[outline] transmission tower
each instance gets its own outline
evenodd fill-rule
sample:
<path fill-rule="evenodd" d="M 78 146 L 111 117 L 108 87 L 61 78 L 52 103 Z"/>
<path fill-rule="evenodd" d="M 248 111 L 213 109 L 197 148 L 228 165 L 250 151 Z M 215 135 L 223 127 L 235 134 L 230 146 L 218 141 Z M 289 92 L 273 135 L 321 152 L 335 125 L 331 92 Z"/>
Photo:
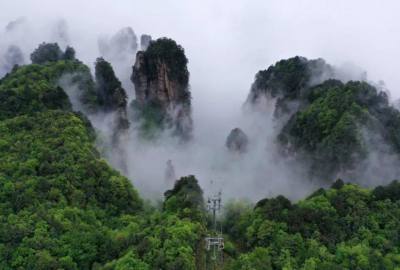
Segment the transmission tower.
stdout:
<path fill-rule="evenodd" d="M 222 257 L 223 253 L 222 252 L 224 248 L 224 240 L 222 236 L 222 227 L 218 231 L 217 224 L 217 219 L 216 215 L 221 209 L 221 192 L 219 192 L 213 196 L 208 198 L 207 203 L 207 210 L 212 213 L 212 233 L 205 238 L 206 245 L 206 249 L 210 255 L 210 262 L 211 266 L 207 269 L 216 269 L 216 266 L 222 264 Z"/>

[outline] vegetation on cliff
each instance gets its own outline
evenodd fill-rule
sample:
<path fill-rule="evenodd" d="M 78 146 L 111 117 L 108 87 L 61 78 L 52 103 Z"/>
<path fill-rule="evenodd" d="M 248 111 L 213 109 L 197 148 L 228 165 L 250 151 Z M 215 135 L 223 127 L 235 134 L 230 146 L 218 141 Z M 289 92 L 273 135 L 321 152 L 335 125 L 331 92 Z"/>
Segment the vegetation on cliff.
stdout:
<path fill-rule="evenodd" d="M 190 140 L 192 130 L 191 107 L 191 94 L 189 88 L 189 72 L 187 68 L 188 61 L 184 53 L 184 49 L 173 40 L 166 38 L 161 38 L 151 42 L 145 51 L 138 51 L 131 79 L 135 86 L 136 99 L 132 102 L 131 106 L 133 118 L 137 121 L 141 122 L 140 129 L 144 138 L 154 138 L 164 130 L 170 130 L 172 135 L 176 136 L 185 141 Z"/>
<path fill-rule="evenodd" d="M 277 121 L 281 121 L 282 128 L 279 133 L 277 138 L 285 153 L 293 155 L 306 164 L 310 164 L 310 177 L 319 180 L 334 179 L 336 175 L 350 171 L 368 157 L 370 152 L 399 154 L 400 137 L 398 130 L 400 126 L 400 112 L 389 104 L 387 94 L 366 82 L 352 81 L 345 83 L 331 78 L 335 77 L 335 70 L 320 59 L 316 60 L 309 60 L 299 57 L 286 60 L 282 60 L 267 69 L 257 74 L 248 99 L 248 104 L 254 104 L 261 98 L 276 99 L 275 111 L 274 115 Z"/>
<path fill-rule="evenodd" d="M 110 102 L 109 107 L 126 105 L 125 97 L 114 102 L 113 90 L 122 88 L 110 65 L 99 58 L 94 81 L 88 67 L 73 57 L 58 59 L 45 56 L 35 64 L 17 67 L 0 80 L 0 269 L 127 269 L 204 270 L 207 259 L 204 243 L 209 218 L 206 212 L 202 189 L 194 176 L 181 177 L 172 189 L 165 192 L 163 202 L 157 207 L 144 203 L 129 180 L 108 165 L 95 148 L 96 134 L 89 120 L 81 113 L 74 112 L 67 94 L 59 80 L 66 74 L 72 74 L 73 82 L 78 85 L 82 104 L 93 112 Z M 320 189 L 301 201 L 293 202 L 282 196 L 264 199 L 255 204 L 240 202 L 227 204 L 222 224 L 225 239 L 224 262 L 223 268 L 236 270 L 289 269 L 397 269 L 400 264 L 400 183 L 394 180 L 390 185 L 367 189 L 338 180 L 328 189 Z M 365 82 L 344 83 L 334 80 L 310 84 L 309 68 L 322 64 L 321 59 L 311 64 L 300 58 L 278 64 L 281 75 L 270 70 L 267 77 L 272 81 L 281 76 L 275 83 L 283 88 L 273 90 L 271 82 L 256 82 L 273 96 L 281 98 L 283 105 L 289 100 L 301 100 L 300 105 L 284 126 L 279 138 L 282 145 L 290 144 L 295 151 L 323 155 L 325 162 L 315 159 L 325 167 L 335 165 L 341 168 L 353 162 L 355 152 L 360 157 L 366 154 L 365 144 L 359 128 L 366 127 L 377 132 L 398 152 L 400 141 L 397 132 L 399 125 L 399 112 L 388 105 L 387 97 Z M 168 45 L 163 49 L 155 47 L 149 51 L 154 55 L 164 56 L 171 41 L 163 41 Z M 97 90 L 101 81 L 104 93 L 110 94 L 106 100 L 100 100 Z M 173 61 L 176 52 L 174 48 L 166 61 Z"/>
<path fill-rule="evenodd" d="M 161 38 L 154 41 L 151 41 L 148 46 L 144 53 L 146 61 L 146 68 L 148 72 L 150 79 L 156 79 L 158 72 L 158 65 L 163 62 L 167 65 L 168 69 L 168 75 L 171 80 L 177 80 L 180 84 L 188 86 L 189 80 L 189 72 L 187 68 L 188 59 L 185 57 L 184 49 L 173 40 L 168 38 Z"/>

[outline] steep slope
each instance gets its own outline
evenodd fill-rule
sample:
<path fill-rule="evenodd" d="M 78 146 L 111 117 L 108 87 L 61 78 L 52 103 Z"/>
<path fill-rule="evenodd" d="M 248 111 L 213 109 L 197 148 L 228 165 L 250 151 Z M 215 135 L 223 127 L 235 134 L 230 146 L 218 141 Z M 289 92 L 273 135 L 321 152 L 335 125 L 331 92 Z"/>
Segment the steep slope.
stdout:
<path fill-rule="evenodd" d="M 136 60 L 131 79 L 135 86 L 136 98 L 132 104 L 137 119 L 142 121 L 142 130 L 145 136 L 152 136 L 160 130 L 167 129 L 171 130 L 172 134 L 177 136 L 184 140 L 190 139 L 192 130 L 191 105 L 191 97 L 189 89 L 189 73 L 187 67 L 187 59 L 181 46 L 177 45 L 175 41 L 166 38 L 162 38 L 151 42 L 146 51 L 139 51 L 136 56 Z"/>
<path fill-rule="evenodd" d="M 265 70 L 257 73 L 255 81 L 251 89 L 246 105 L 257 110 L 261 107 L 272 103 L 262 102 L 263 99 L 275 101 L 274 116 L 277 126 L 278 141 L 283 154 L 296 159 L 305 166 L 309 166 L 309 179 L 328 181 L 340 177 L 344 177 L 353 181 L 364 177 L 363 173 L 369 165 L 368 160 L 372 155 L 399 164 L 399 145 L 400 112 L 390 105 L 386 93 L 379 90 L 367 82 L 351 81 L 346 83 L 333 79 L 337 76 L 334 68 L 326 64 L 322 59 L 314 60 L 309 60 L 299 57 L 282 60 Z M 389 177 L 395 177 L 400 171 L 393 171 Z"/>
<path fill-rule="evenodd" d="M 118 251 L 112 244 L 114 240 L 113 229 L 123 224 L 121 218 L 125 215 L 137 214 L 142 208 L 142 203 L 137 194 L 127 179 L 111 168 L 102 160 L 94 147 L 94 131 L 86 118 L 79 114 L 72 113 L 70 101 L 62 88 L 58 86 L 59 78 L 67 73 L 74 73 L 76 81 L 84 92 L 81 97 L 88 97 L 87 101 L 95 101 L 92 82 L 89 69 L 78 61 L 63 60 L 39 65 L 34 64 L 18 68 L 1 80 L 0 85 L 1 107 L 0 120 L 0 209 L 0 260 L 2 269 L 88 269 L 97 263 L 103 263 L 117 255 Z"/>
<path fill-rule="evenodd" d="M 60 269 L 88 269 L 96 262 L 105 261 L 113 256 L 112 248 L 108 243 L 112 242 L 111 230 L 120 223 L 119 218 L 126 214 L 136 214 L 142 207 L 141 201 L 127 179 L 109 167 L 105 161 L 101 160 L 93 146 L 93 132 L 87 122 L 78 115 L 60 111 L 48 111 L 29 115 L 20 116 L 0 122 L 0 152 L 0 183 L 1 187 L 0 256 L 4 269 Z"/>
<path fill-rule="evenodd" d="M 81 114 L 73 112 L 67 95 L 59 85 L 59 78 L 67 74 L 81 74 L 89 71 L 86 66 L 77 61 L 60 60 L 39 65 L 35 64 L 19 67 L 0 81 L 0 93 L 2 106 L 0 124 L 0 269 L 7 269 L 201 269 L 201 240 L 204 230 L 204 219 L 198 219 L 202 214 L 193 208 L 193 216 L 189 205 L 180 206 L 179 199 L 194 197 L 197 203 L 202 201 L 202 192 L 194 177 L 184 178 L 166 199 L 166 205 L 171 205 L 164 210 L 150 209 L 144 211 L 143 203 L 129 181 L 118 172 L 112 169 L 100 156 L 94 146 L 95 133 L 88 119 Z M 92 113 L 102 108 L 95 92 L 92 77 L 77 77 L 75 82 L 83 87 L 78 89 L 79 94 L 90 93 L 95 101 Z M 82 78 L 88 78 L 86 87 Z"/>

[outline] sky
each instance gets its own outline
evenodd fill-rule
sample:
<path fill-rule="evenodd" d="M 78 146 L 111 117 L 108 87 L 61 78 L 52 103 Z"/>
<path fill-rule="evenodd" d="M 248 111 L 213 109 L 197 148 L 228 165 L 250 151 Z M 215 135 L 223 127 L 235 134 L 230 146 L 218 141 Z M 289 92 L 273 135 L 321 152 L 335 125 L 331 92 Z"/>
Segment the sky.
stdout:
<path fill-rule="evenodd" d="M 213 129 L 215 136 L 211 139 L 222 146 L 230 130 L 244 121 L 239 115 L 257 71 L 264 69 L 281 59 L 299 55 L 309 58 L 324 58 L 327 62 L 336 66 L 344 66 L 351 70 L 366 70 L 369 80 L 376 82 L 383 80 L 393 99 L 400 99 L 400 17 L 398 13 L 400 9 L 400 1 L 390 0 L 334 0 L 303 0 L 289 1 L 253 0 L 249 1 L 229 0 L 210 0 L 194 1 L 172 0 L 148 0 L 144 1 L 128 0 L 19 0 L 8 1 L 0 0 L 0 30 L 4 28 L 10 21 L 24 17 L 27 23 L 23 32 L 10 41 L 16 41 L 27 51 L 32 51 L 41 41 L 48 41 L 51 26 L 61 19 L 65 20 L 69 35 L 69 43 L 77 50 L 77 57 L 92 67 L 95 60 L 99 55 L 97 43 L 99 37 L 113 34 L 123 27 L 130 26 L 138 34 L 151 34 L 153 38 L 170 37 L 182 45 L 189 60 L 190 82 L 193 101 L 193 115 L 197 137 L 210 140 L 208 132 Z M 0 40 L 0 48 L 9 42 L 8 38 L 3 36 Z"/>
<path fill-rule="evenodd" d="M 51 21 L 62 17 L 67 21 L 71 34 L 73 43 L 86 43 L 85 50 L 78 48 L 78 54 L 85 55 L 86 61 L 93 62 L 96 56 L 96 40 L 99 34 L 113 33 L 124 26 L 131 26 L 136 33 L 148 33 L 155 37 L 167 36 L 174 39 L 185 48 L 189 60 L 193 83 L 204 83 L 204 74 L 210 77 L 207 84 L 215 89 L 217 95 L 223 97 L 235 90 L 234 96 L 235 102 L 242 102 L 257 71 L 266 68 L 279 59 L 300 55 L 310 58 L 322 57 L 332 64 L 340 65 L 346 62 L 350 62 L 366 70 L 371 80 L 384 80 L 394 98 L 400 98 L 400 76 L 397 75 L 400 63 L 400 34 L 399 1 L 358 0 L 284 1 L 257 0 L 247 1 L 229 0 L 225 1 L 215 0 L 190 1 L 174 0 L 148 0 L 144 1 L 128 0 L 14 0 L 0 2 L 0 25 L 5 25 L 10 21 L 20 17 L 26 17 L 32 24 L 44 26 Z"/>

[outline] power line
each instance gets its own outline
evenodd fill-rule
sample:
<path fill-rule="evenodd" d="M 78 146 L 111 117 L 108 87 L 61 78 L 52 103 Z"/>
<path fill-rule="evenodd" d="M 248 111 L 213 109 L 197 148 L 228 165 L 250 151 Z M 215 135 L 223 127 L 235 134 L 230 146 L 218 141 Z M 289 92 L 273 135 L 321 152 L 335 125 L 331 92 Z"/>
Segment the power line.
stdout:
<path fill-rule="evenodd" d="M 208 269 L 215 269 L 216 265 L 222 264 L 222 255 L 223 255 L 222 251 L 224 248 L 224 239 L 222 235 L 222 225 L 219 232 L 217 226 L 217 214 L 221 209 L 222 194 L 221 191 L 216 194 L 208 198 L 207 203 L 207 210 L 212 213 L 212 233 L 205 238 L 206 245 L 206 249 L 211 256 L 210 261 L 212 268 Z"/>

